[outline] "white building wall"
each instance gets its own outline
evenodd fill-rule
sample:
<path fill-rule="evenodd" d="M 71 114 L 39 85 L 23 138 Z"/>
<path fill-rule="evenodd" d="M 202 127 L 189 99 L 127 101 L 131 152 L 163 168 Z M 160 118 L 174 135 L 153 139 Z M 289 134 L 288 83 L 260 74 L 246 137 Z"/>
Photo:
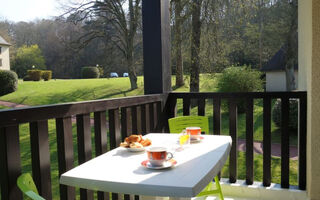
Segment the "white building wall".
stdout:
<path fill-rule="evenodd" d="M 266 72 L 266 91 L 286 91 L 286 76 L 284 71 L 274 71 L 270 72 Z M 295 72 L 296 86 L 298 85 L 298 73 L 296 70 Z"/>
<path fill-rule="evenodd" d="M 2 66 L 0 66 L 0 69 L 3 70 L 10 70 L 10 64 L 9 51 L 9 47 L 7 46 L 1 46 L 1 50 L 0 59 L 2 59 Z"/>

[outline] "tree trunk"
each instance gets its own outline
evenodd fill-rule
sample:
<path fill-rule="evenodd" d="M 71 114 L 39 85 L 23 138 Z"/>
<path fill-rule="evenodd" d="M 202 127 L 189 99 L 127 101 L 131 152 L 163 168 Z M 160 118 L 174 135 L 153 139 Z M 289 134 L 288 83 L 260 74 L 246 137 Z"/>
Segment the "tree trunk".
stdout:
<path fill-rule="evenodd" d="M 190 92 L 199 92 L 199 82 L 200 62 L 200 55 L 199 57 L 200 49 L 200 45 L 201 27 L 201 23 L 200 19 L 201 13 L 201 8 L 202 0 L 193 0 L 192 3 L 192 24 L 191 45 L 191 58 L 190 79 Z"/>
<path fill-rule="evenodd" d="M 297 63 L 298 45 L 298 37 L 297 33 L 298 23 L 298 4 L 297 0 L 293 0 L 291 3 L 291 13 L 292 11 L 291 18 L 291 22 L 290 29 L 287 36 L 286 60 L 285 70 L 286 72 L 286 85 L 287 91 L 295 90 L 296 88 L 294 72 L 294 67 Z"/>
<path fill-rule="evenodd" d="M 137 78 L 136 71 L 133 61 L 133 52 L 130 52 L 127 56 L 127 61 L 129 77 L 130 81 L 131 89 L 132 90 L 139 88 L 137 86 Z"/>
<path fill-rule="evenodd" d="M 176 57 L 176 86 L 179 87 L 184 85 L 183 74 L 183 67 L 182 48 L 182 27 L 183 20 L 181 15 L 182 9 L 181 0 L 175 0 L 174 3 L 175 14 L 174 39 L 174 53 Z"/>

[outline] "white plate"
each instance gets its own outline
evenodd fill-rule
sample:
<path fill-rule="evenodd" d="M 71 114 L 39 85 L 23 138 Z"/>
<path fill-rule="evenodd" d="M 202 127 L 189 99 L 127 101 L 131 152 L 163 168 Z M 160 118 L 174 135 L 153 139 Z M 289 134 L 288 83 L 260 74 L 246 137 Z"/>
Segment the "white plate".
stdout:
<path fill-rule="evenodd" d="M 193 138 L 190 139 L 190 143 L 196 143 L 200 142 L 205 138 L 203 136 L 199 136 L 201 137 Z"/>
<path fill-rule="evenodd" d="M 141 164 L 143 166 L 150 169 L 164 169 L 169 168 L 176 165 L 178 163 L 173 159 L 170 160 L 165 162 L 164 163 L 162 166 L 155 166 L 151 164 L 148 160 L 143 161 Z"/>
<path fill-rule="evenodd" d="M 141 148 L 126 148 L 128 151 L 133 152 L 140 152 L 145 151 L 145 148 L 143 147 Z"/>

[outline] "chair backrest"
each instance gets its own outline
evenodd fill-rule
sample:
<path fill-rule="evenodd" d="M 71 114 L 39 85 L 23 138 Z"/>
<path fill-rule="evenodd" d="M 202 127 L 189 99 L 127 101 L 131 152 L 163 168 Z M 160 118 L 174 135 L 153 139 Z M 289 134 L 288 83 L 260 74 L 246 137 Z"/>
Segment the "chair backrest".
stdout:
<path fill-rule="evenodd" d="M 17 184 L 21 191 L 26 195 L 33 200 L 45 200 L 45 199 L 41 197 L 38 193 L 38 191 L 32 178 L 30 174 L 28 173 L 23 173 L 25 174 L 20 175 L 17 180 Z"/>
<path fill-rule="evenodd" d="M 205 132 L 205 134 L 209 134 L 209 128 L 208 117 L 202 116 L 183 116 L 179 117 L 171 118 L 168 120 L 170 133 L 180 133 L 187 127 L 193 127 L 191 126 L 201 127 L 201 132 Z"/>

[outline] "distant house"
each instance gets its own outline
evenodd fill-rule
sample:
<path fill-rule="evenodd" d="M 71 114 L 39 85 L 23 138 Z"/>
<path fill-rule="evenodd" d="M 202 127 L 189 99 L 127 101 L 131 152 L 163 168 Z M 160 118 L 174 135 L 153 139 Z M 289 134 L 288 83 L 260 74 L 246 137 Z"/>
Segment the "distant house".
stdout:
<path fill-rule="evenodd" d="M 266 74 L 266 91 L 286 91 L 286 84 L 285 63 L 285 53 L 284 48 L 281 48 L 269 61 L 266 65 L 262 67 L 261 71 L 265 72 Z M 297 89 L 298 81 L 298 65 L 294 65 L 295 83 Z"/>
<path fill-rule="evenodd" d="M 0 36 L 0 69 L 5 70 L 10 70 L 10 64 L 9 51 L 9 47 L 12 45 L 7 42 Z"/>

